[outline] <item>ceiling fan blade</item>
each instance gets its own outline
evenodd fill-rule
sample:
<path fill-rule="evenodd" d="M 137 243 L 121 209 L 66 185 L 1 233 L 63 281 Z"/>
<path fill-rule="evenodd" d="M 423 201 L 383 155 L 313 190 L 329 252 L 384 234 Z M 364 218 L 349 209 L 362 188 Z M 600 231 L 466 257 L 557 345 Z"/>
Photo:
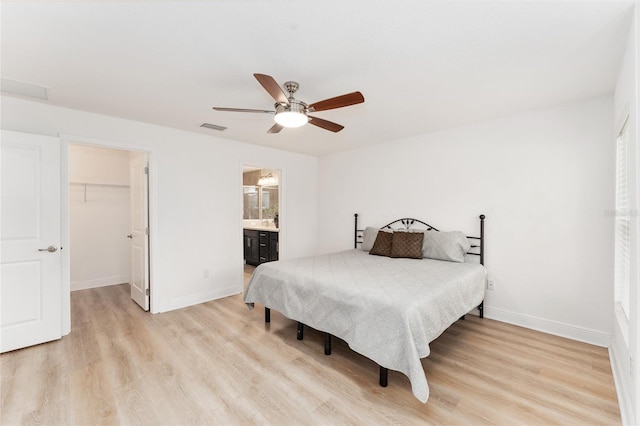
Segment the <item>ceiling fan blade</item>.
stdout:
<path fill-rule="evenodd" d="M 263 74 L 255 73 L 254 76 L 258 81 L 273 98 L 278 102 L 289 106 L 289 102 L 287 96 L 273 77 Z"/>
<path fill-rule="evenodd" d="M 276 123 L 266 132 L 271 134 L 274 133 L 279 133 L 284 127 L 277 123 Z"/>
<path fill-rule="evenodd" d="M 213 107 L 213 109 L 219 111 L 235 112 L 239 112 L 260 113 L 266 113 L 273 114 L 276 112 L 274 111 L 267 110 L 249 109 L 235 108 L 217 107 Z"/>
<path fill-rule="evenodd" d="M 364 102 L 364 97 L 361 92 L 358 91 L 328 99 L 314 103 L 308 106 L 310 111 L 320 111 L 327 110 L 344 107 Z"/>
<path fill-rule="evenodd" d="M 309 123 L 311 124 L 333 132 L 338 132 L 345 128 L 344 126 L 330 121 L 315 117 L 309 116 Z"/>

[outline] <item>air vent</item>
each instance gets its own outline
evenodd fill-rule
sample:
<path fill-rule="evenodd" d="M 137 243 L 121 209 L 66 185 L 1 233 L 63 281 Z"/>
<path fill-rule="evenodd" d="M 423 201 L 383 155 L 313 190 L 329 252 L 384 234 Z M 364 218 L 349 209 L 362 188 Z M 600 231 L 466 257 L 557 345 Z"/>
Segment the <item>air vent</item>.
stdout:
<path fill-rule="evenodd" d="M 219 131 L 223 131 L 227 129 L 227 127 L 216 125 L 208 123 L 204 123 L 199 127 L 203 127 Z"/>
<path fill-rule="evenodd" d="M 48 100 L 47 88 L 31 84 L 3 78 L 1 80 L 0 90 L 4 92 L 24 96 L 36 98 L 44 100 Z"/>

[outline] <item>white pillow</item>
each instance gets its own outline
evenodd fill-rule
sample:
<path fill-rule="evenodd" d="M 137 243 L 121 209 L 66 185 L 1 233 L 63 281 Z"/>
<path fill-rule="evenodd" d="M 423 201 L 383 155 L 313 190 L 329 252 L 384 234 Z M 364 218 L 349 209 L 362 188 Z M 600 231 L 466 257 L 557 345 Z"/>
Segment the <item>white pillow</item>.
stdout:
<path fill-rule="evenodd" d="M 371 250 L 375 242 L 377 235 L 380 230 L 379 228 L 367 227 L 363 232 L 363 240 L 361 246 L 362 250 L 367 252 Z M 383 232 L 392 232 L 387 230 L 383 230 Z"/>
<path fill-rule="evenodd" d="M 465 259 L 465 255 L 469 250 L 471 245 L 465 234 L 459 231 L 446 232 L 432 231 L 426 231 L 422 248 L 423 257 L 433 259 L 458 262 L 462 263 Z"/>

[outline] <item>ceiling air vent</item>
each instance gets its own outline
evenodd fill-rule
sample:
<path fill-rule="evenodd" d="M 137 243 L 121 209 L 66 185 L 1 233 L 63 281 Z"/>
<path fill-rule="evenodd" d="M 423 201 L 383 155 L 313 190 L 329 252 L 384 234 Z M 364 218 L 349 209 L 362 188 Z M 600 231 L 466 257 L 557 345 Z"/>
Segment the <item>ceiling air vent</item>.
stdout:
<path fill-rule="evenodd" d="M 3 92 L 46 100 L 48 100 L 47 88 L 28 83 L 21 82 L 4 78 L 1 79 L 0 90 Z"/>
<path fill-rule="evenodd" d="M 203 123 L 200 127 L 221 131 L 223 131 L 227 129 L 227 127 L 216 125 L 208 123 Z"/>

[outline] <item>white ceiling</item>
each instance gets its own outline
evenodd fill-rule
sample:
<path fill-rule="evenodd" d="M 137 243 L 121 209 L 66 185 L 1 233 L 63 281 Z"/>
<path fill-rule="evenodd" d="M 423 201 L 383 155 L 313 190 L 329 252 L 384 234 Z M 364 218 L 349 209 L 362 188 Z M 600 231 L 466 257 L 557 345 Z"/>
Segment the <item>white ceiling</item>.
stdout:
<path fill-rule="evenodd" d="M 1 77 L 48 87 L 50 104 L 73 108 L 303 153 L 318 155 L 379 143 L 522 111 L 612 93 L 624 50 L 634 1 L 424 1 L 265 1 L 168 2 L 131 1 L 1 2 Z M 271 75 L 281 84 L 290 79 L 301 83 L 296 97 L 308 103 L 358 90 L 365 94 L 365 104 L 314 114 L 346 126 L 342 132 L 335 134 L 311 125 L 267 135 L 273 115 L 212 111 L 212 106 L 272 109 L 274 101 L 251 75 L 256 72 Z M 199 128 L 205 122 L 228 127 L 224 132 Z"/>

